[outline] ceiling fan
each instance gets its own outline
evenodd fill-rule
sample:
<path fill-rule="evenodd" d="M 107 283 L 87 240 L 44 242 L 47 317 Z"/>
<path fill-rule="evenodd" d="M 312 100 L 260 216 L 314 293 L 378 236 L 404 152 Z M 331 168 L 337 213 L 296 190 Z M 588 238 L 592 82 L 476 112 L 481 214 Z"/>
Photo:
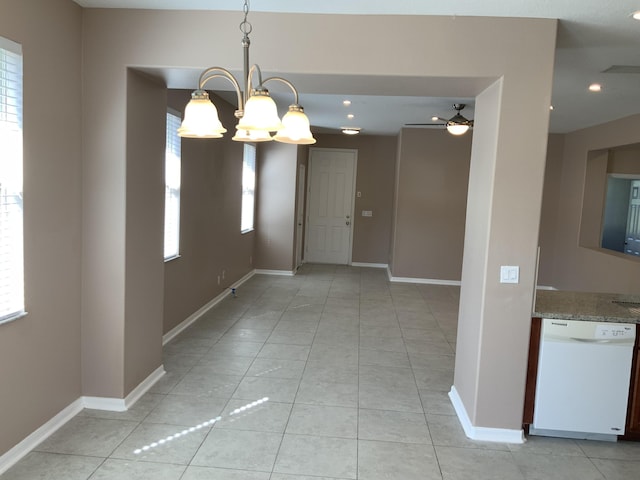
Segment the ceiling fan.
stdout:
<path fill-rule="evenodd" d="M 473 127 L 474 121 L 466 119 L 460 112 L 465 108 L 466 104 L 452 104 L 457 113 L 449 119 L 445 119 L 440 117 L 433 117 L 433 121 L 438 120 L 445 123 L 414 123 L 404 124 L 407 126 L 444 126 L 447 128 L 448 132 L 454 135 L 461 135 L 467 132 L 471 128 Z"/>

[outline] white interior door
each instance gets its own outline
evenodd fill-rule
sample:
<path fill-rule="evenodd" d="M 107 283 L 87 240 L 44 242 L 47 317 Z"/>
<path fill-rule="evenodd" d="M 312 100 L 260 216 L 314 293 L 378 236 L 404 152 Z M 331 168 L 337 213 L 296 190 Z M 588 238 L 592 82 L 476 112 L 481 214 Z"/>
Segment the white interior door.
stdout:
<path fill-rule="evenodd" d="M 299 268 L 302 264 L 303 250 L 303 235 L 304 213 L 305 184 L 306 176 L 306 170 L 305 165 L 300 165 L 298 173 L 297 198 L 297 207 L 296 230 L 296 268 Z"/>
<path fill-rule="evenodd" d="M 310 149 L 309 168 L 309 183 L 307 237 L 305 261 L 310 262 L 340 264 L 349 264 L 351 259 L 354 189 L 357 154 L 357 150 L 323 149 Z"/>

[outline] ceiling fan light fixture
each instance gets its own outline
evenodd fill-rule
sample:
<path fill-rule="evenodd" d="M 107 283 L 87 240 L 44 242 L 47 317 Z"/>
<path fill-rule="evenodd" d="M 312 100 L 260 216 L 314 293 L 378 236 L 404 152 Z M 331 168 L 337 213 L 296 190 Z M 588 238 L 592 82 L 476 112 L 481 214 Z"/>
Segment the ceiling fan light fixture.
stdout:
<path fill-rule="evenodd" d="M 357 127 L 342 127 L 341 130 L 342 133 L 348 135 L 356 135 L 360 133 L 361 132 L 361 128 Z"/>
<path fill-rule="evenodd" d="M 460 111 L 465 108 L 466 104 L 454 104 L 453 106 L 457 113 L 450 119 L 446 123 L 446 127 L 448 132 L 453 135 L 462 135 L 468 131 L 471 127 L 473 125 L 473 121 L 467 119 L 459 113 Z"/>
<path fill-rule="evenodd" d="M 470 127 L 470 125 L 468 124 L 464 124 L 448 123 L 446 127 L 448 132 L 453 135 L 462 135 L 468 131 Z"/>

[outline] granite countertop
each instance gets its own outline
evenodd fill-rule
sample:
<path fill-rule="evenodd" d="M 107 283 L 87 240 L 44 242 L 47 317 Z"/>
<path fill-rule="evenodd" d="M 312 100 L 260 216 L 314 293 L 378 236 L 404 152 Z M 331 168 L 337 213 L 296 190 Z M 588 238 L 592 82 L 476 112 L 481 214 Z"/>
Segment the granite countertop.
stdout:
<path fill-rule="evenodd" d="M 560 291 L 538 290 L 536 296 L 536 302 L 533 316 L 538 317 L 571 320 L 580 320 L 601 322 L 640 323 L 640 295 L 631 295 Z"/>

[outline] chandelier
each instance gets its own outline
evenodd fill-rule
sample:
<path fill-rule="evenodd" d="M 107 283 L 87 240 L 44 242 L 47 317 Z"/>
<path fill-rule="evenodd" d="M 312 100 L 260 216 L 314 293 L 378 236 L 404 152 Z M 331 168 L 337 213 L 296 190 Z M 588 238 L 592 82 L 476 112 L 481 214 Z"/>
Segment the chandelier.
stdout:
<path fill-rule="evenodd" d="M 299 105 L 298 91 L 290 81 L 280 77 L 270 77 L 263 80 L 260 68 L 256 63 L 249 68 L 249 52 L 250 42 L 249 35 L 253 28 L 247 19 L 249 11 L 249 0 L 244 0 L 244 18 L 239 27 L 243 34 L 242 43 L 244 55 L 244 90 L 242 90 L 239 83 L 229 70 L 221 67 L 211 67 L 202 72 L 199 78 L 198 89 L 192 92 L 191 99 L 185 109 L 184 119 L 178 131 L 178 136 L 190 138 L 221 138 L 226 131 L 219 119 L 217 110 L 204 87 L 211 79 L 224 78 L 231 82 L 237 95 L 238 107 L 234 116 L 239 120 L 236 126 L 236 134 L 231 139 L 235 141 L 254 142 L 275 141 L 292 144 L 312 144 L 316 142 L 311 133 L 309 120 L 305 114 L 303 107 Z M 269 82 L 279 82 L 289 87 L 294 94 L 294 103 L 290 105 L 282 120 L 278 117 L 277 107 L 264 84 Z M 252 83 L 257 76 L 257 84 Z"/>

